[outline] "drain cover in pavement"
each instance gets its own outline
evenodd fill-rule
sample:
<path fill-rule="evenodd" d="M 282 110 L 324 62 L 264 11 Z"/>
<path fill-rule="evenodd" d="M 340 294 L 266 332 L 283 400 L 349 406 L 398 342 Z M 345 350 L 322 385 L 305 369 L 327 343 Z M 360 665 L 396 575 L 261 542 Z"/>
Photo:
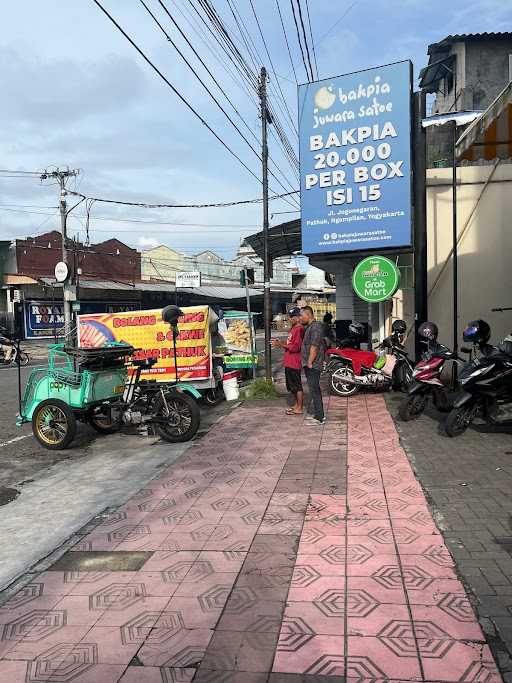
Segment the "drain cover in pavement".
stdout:
<path fill-rule="evenodd" d="M 49 569 L 56 571 L 138 571 L 147 561 L 153 554 L 153 551 L 120 551 L 116 552 L 104 551 L 68 551 Z"/>
<path fill-rule="evenodd" d="M 17 489 L 5 487 L 0 487 L 0 506 L 5 505 L 15 500 L 20 493 Z"/>

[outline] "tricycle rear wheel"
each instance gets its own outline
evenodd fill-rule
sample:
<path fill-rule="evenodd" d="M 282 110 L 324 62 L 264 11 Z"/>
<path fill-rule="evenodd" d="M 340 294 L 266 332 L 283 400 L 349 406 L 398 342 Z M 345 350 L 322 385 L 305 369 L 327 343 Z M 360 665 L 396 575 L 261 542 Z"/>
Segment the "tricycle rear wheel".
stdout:
<path fill-rule="evenodd" d="M 33 433 L 40 445 L 49 450 L 61 450 L 66 448 L 72 442 L 75 437 L 77 428 L 76 418 L 74 412 L 64 401 L 57 399 L 47 399 L 38 404 L 32 416 L 32 427 Z"/>
<path fill-rule="evenodd" d="M 154 415 L 157 417 L 165 417 L 169 419 L 164 423 L 155 423 L 155 429 L 159 436 L 164 440 L 173 443 L 185 442 L 193 438 L 199 428 L 200 420 L 200 410 L 195 400 L 186 394 L 178 392 L 167 392 L 165 395 L 165 401 L 160 395 L 155 401 L 153 408 Z"/>
<path fill-rule="evenodd" d="M 106 412 L 94 412 L 89 419 L 89 423 L 97 433 L 106 435 L 114 433 L 119 430 L 119 423 L 112 419 L 112 414 L 110 410 Z"/>

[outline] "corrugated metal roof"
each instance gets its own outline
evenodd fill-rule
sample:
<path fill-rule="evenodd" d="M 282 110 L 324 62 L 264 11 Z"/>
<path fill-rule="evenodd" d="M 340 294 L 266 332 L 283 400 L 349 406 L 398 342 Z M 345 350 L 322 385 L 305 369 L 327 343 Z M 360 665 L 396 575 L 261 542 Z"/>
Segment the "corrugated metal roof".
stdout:
<path fill-rule="evenodd" d="M 493 40 L 512 39 L 512 32 L 482 32 L 484 33 L 458 34 L 449 35 L 437 42 L 429 45 L 427 52 L 429 55 L 440 50 L 445 46 L 447 47 L 454 42 L 471 41 Z"/>
<path fill-rule="evenodd" d="M 202 286 L 198 288 L 180 288 L 178 292 L 183 292 L 203 297 L 207 297 L 213 300 L 218 299 L 223 299 L 227 300 L 232 299 L 245 299 L 246 295 L 246 291 L 245 288 L 233 287 Z M 251 297 L 260 296 L 262 295 L 262 291 L 251 289 L 250 288 L 249 293 Z"/>
<path fill-rule="evenodd" d="M 112 281 L 91 279 L 92 280 L 84 279 L 80 279 L 79 286 L 84 289 L 122 290 L 123 291 L 136 291 L 137 288 L 130 284 Z M 57 288 L 62 287 L 62 284 L 57 282 L 54 278 L 42 277 L 38 279 L 45 284 L 53 286 Z"/>

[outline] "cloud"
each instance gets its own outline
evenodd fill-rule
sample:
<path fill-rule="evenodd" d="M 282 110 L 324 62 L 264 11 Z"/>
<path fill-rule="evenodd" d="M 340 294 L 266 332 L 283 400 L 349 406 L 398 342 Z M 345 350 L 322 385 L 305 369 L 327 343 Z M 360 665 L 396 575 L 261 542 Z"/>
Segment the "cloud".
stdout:
<path fill-rule="evenodd" d="M 69 125 L 94 114 L 103 114 L 121 110 L 137 103 L 146 91 L 147 81 L 145 73 L 133 59 L 120 55 L 106 55 L 96 61 L 76 61 L 72 59 L 58 59 L 42 61 L 22 55 L 12 47 L 0 47 L 0 60 L 2 67 L 0 74 L 0 90 L 2 94 L 2 106 L 0 110 L 0 118 L 20 127 L 47 126 Z"/>
<path fill-rule="evenodd" d="M 159 246 L 160 242 L 154 238 L 143 236 L 138 237 L 137 245 L 142 249 L 150 249 Z"/>

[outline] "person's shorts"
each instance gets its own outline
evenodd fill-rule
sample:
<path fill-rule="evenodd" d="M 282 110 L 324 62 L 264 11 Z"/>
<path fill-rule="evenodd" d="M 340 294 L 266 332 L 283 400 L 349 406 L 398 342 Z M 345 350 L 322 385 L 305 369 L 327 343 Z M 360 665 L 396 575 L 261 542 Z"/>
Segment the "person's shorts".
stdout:
<path fill-rule="evenodd" d="M 285 373 L 286 387 L 289 392 L 293 394 L 303 391 L 301 376 L 301 370 L 292 368 L 285 367 Z"/>

